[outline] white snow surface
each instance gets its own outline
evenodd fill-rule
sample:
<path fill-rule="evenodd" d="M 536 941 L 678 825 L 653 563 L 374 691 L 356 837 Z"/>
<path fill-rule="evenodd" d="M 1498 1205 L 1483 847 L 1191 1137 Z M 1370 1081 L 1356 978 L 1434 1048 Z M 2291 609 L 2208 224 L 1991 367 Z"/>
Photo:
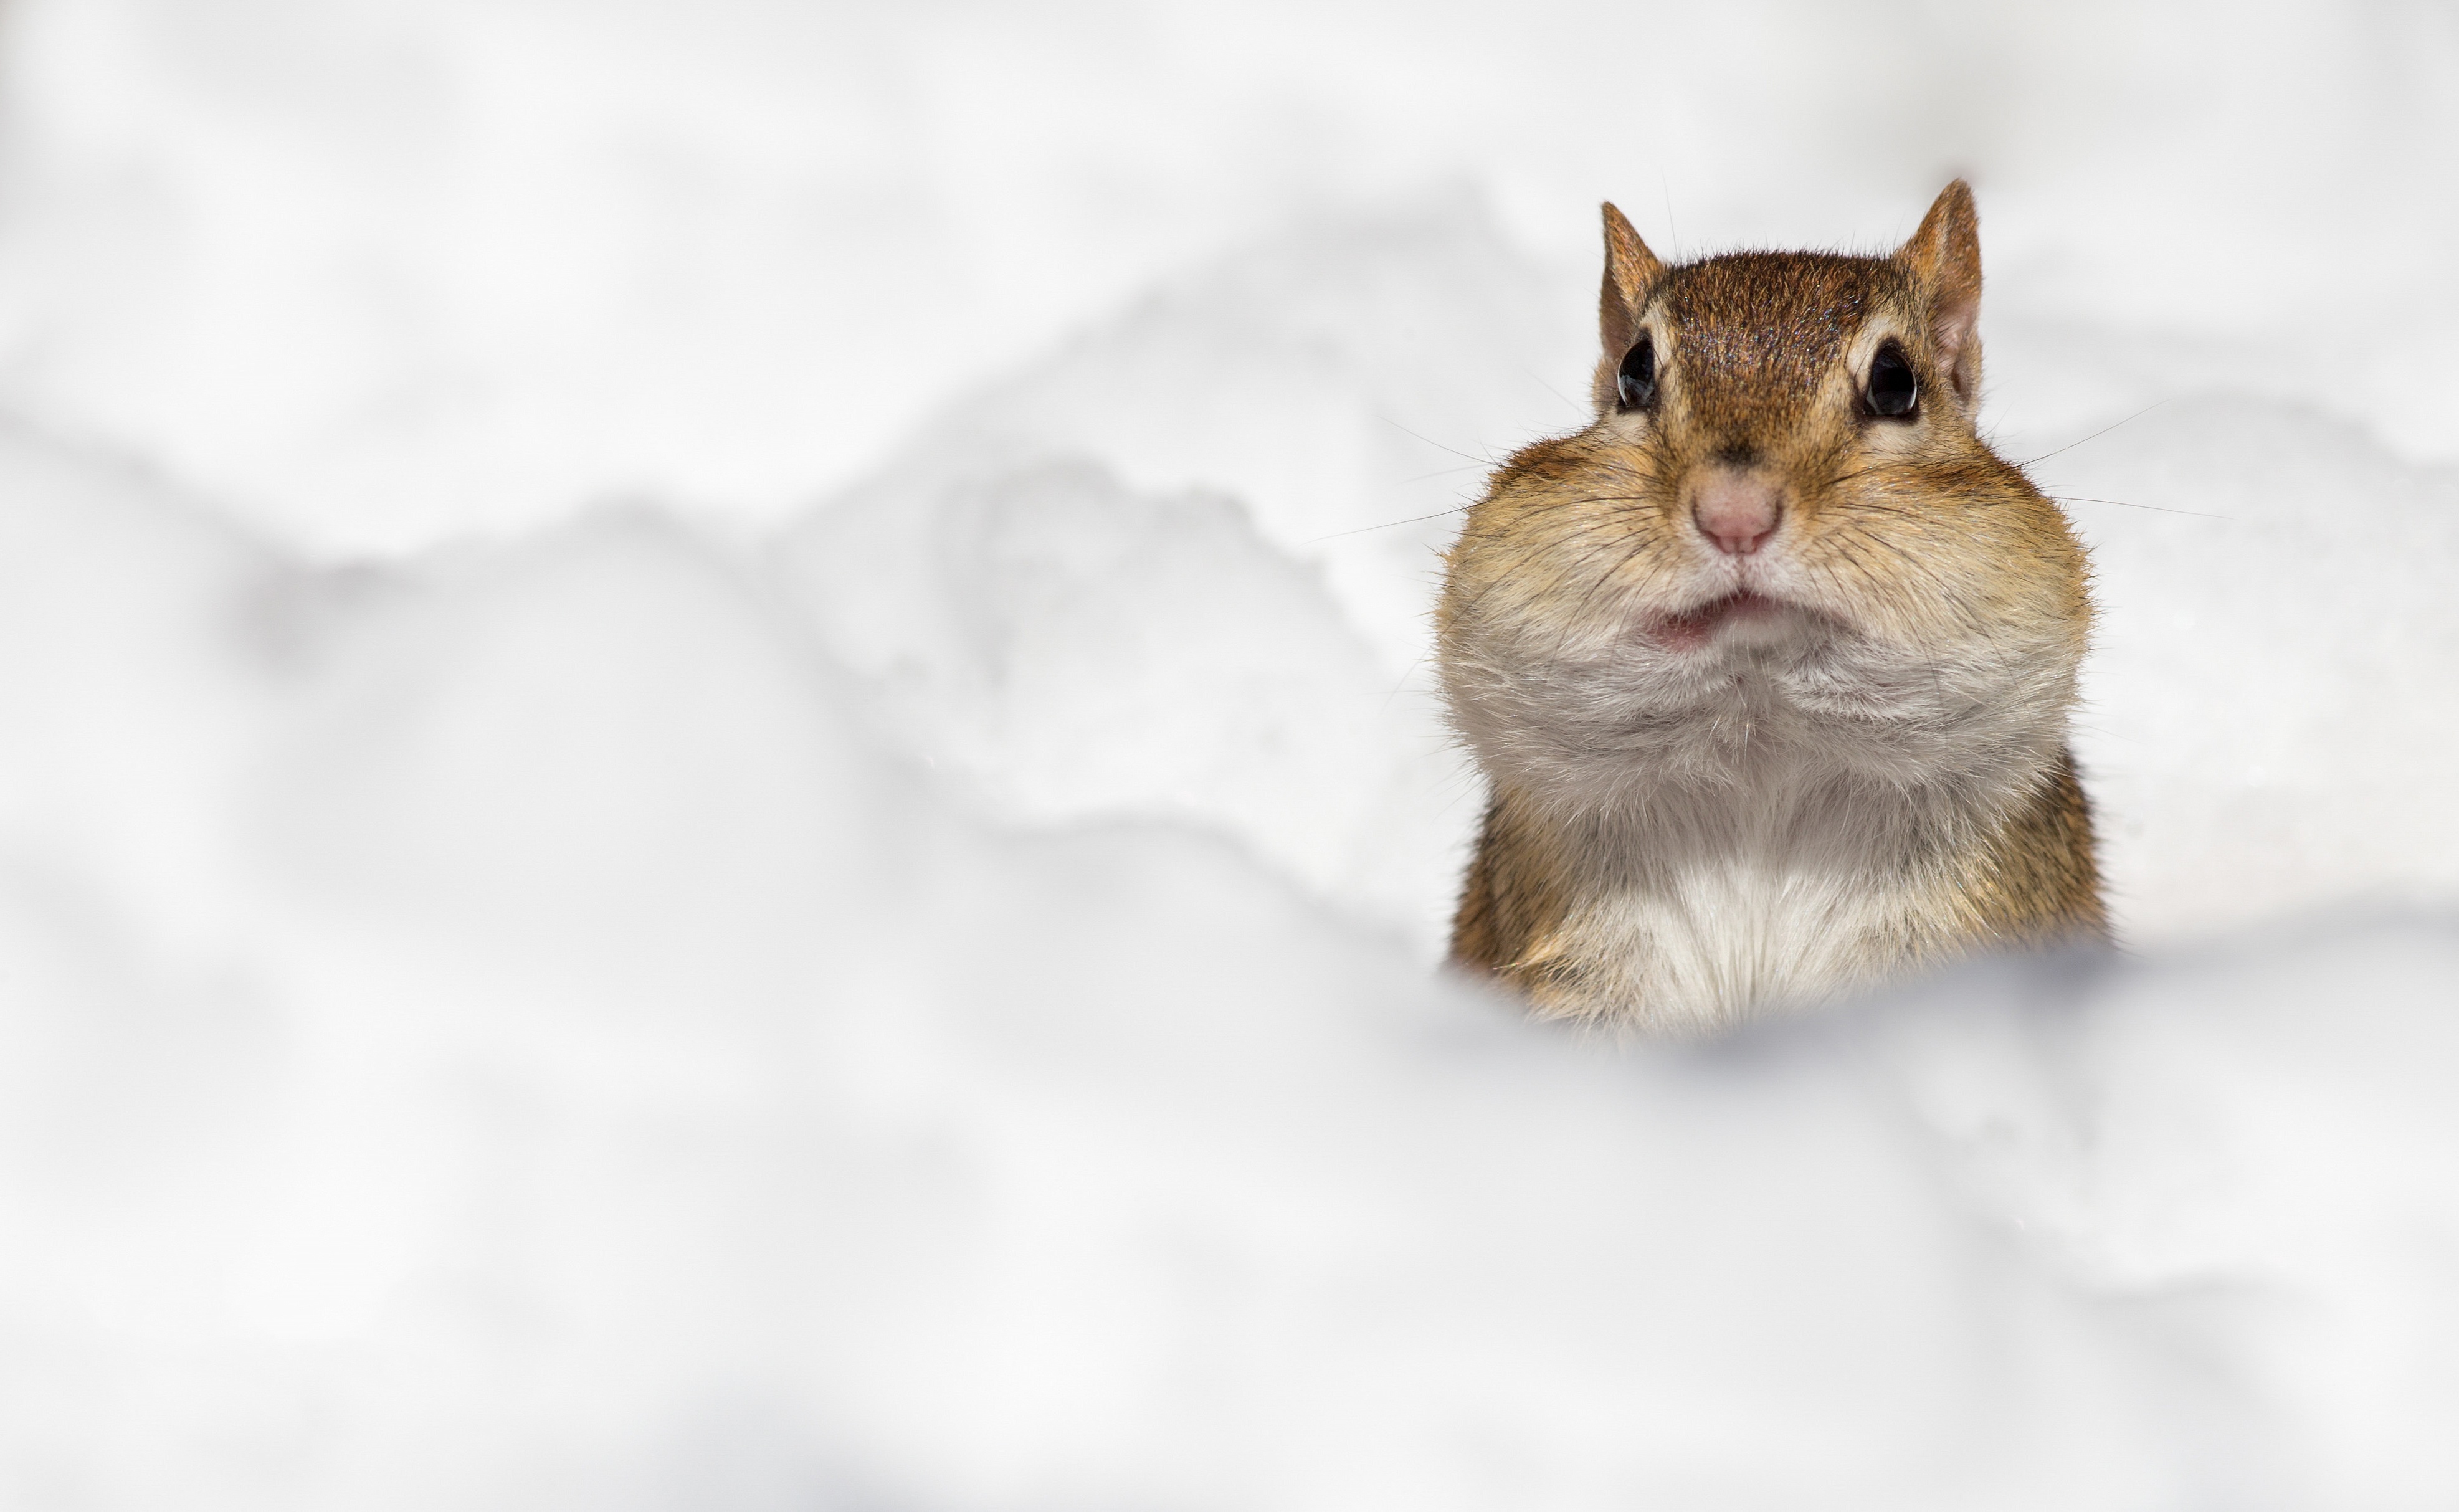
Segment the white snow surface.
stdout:
<path fill-rule="evenodd" d="M 1204 7 L 811 6 L 780 0 L 16 0 L 0 34 L 0 1507 L 1101 1511 L 1104 1509 L 2442 1508 L 2459 1492 L 2459 309 L 2448 295 L 2459 33 L 2447 8 Z M 1545 1029 L 1434 968 L 1479 788 L 1440 731 L 1422 662 L 1439 551 L 1493 457 L 1583 419 L 1601 196 L 1619 200 L 1661 250 L 1896 241 L 1952 172 L 1978 184 L 1989 270 L 1990 426 L 2091 539 L 2103 609 L 2079 731 L 2127 954 L 1985 963 L 1708 1045 L 1618 1045 Z"/>

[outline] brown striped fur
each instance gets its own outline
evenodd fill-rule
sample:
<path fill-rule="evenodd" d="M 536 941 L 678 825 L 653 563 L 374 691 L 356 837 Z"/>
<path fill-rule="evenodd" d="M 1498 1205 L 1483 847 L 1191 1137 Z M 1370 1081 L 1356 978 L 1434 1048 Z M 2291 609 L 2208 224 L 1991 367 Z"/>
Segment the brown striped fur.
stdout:
<path fill-rule="evenodd" d="M 1454 724 L 1487 773 L 1492 799 L 1454 926 L 1454 960 L 1521 990 L 1542 1013 L 1673 1033 L 1719 1026 L 1768 1003 L 1808 1001 L 1913 965 L 1973 951 L 2105 935 L 2089 810 L 2065 737 L 2091 616 L 2085 557 L 2059 510 L 1976 435 L 1980 260 L 1972 199 L 1961 181 L 1944 191 L 1910 242 L 1888 257 L 1743 252 L 1666 267 L 1608 204 L 1594 425 L 1521 451 L 1495 476 L 1452 550 L 1437 620 L 1442 678 Z M 1718 487 L 1755 490 L 1776 523 L 1755 551 L 1719 547 L 1702 510 Z M 1880 342 L 1894 341 L 1919 375 L 1922 407 L 1908 419 L 1877 416 L 1862 391 Z M 1617 404 L 1616 369 L 1641 337 L 1659 354 L 1659 390 L 1650 407 Z"/>

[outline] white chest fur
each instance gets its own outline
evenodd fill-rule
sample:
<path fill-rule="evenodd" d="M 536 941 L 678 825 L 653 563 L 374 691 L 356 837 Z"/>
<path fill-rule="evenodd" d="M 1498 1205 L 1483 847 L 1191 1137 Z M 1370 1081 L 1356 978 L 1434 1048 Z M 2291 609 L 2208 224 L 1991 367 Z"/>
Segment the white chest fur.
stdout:
<path fill-rule="evenodd" d="M 1671 656 L 1624 639 L 1484 657 L 1453 653 L 1445 665 L 1456 723 L 1498 786 L 1520 805 L 1528 843 L 1567 897 L 1566 913 L 1521 948 L 1545 1011 L 1671 1032 L 1715 1028 L 1765 1008 L 1817 1001 L 1902 968 L 1946 933 L 1959 864 L 2039 782 L 2060 747 L 2072 683 L 2072 654 L 2004 636 L 1950 647 L 1903 648 L 1841 631 L 1814 616 L 1794 615 L 1722 637 L 1701 654 Z"/>
<path fill-rule="evenodd" d="M 1582 975 L 1589 1006 L 1648 1032 L 1694 1033 L 1727 1027 L 1752 1013 L 1816 1002 L 1902 963 L 1915 899 L 1890 878 L 1824 868 L 1790 866 L 1775 858 L 1697 859 L 1595 892 L 1570 915 L 1554 943 L 1564 953 L 1597 965 Z"/>
<path fill-rule="evenodd" d="M 1902 968 L 1951 922 L 1939 916 L 1960 853 L 1994 828 L 2019 795 L 2032 790 L 2060 746 L 2070 672 L 2056 660 L 1998 653 L 1926 660 L 1799 620 L 1721 641 L 1712 654 L 1672 664 L 1621 655 L 1556 670 L 1545 686 L 1517 682 L 1505 697 L 1462 703 L 1462 720 L 1492 772 L 1543 816 L 1546 852 L 1569 883 L 1570 909 L 1538 950 L 1563 964 L 1549 1009 L 1671 1033 L 1720 1028 L 1754 1011 L 1817 1001 Z"/>

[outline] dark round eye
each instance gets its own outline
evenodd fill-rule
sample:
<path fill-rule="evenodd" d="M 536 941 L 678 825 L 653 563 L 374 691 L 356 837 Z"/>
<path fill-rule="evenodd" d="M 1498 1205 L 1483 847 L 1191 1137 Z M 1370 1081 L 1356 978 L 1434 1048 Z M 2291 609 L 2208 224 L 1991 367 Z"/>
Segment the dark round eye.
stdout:
<path fill-rule="evenodd" d="M 1621 406 L 1625 410 L 1653 409 L 1657 395 L 1656 368 L 1651 339 L 1643 334 L 1622 360 L 1617 376 L 1617 390 Z"/>
<path fill-rule="evenodd" d="M 1919 386 L 1914 370 L 1898 344 L 1891 339 L 1881 346 L 1871 363 L 1865 392 L 1865 401 L 1872 414 L 1887 417 L 1909 418 L 1915 414 L 1919 398 Z"/>

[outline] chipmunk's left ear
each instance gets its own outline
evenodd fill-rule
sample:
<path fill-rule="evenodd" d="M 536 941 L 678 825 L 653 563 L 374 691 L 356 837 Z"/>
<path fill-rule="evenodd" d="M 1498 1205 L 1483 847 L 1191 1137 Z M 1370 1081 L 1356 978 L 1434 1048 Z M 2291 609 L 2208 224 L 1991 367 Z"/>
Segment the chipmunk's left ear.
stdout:
<path fill-rule="evenodd" d="M 1962 408 L 1969 411 L 1979 388 L 1981 366 L 1977 323 L 1982 283 L 1977 213 L 1969 185 L 1959 178 L 1941 193 L 1913 235 L 1893 256 L 1912 275 L 1926 303 L 1932 346 L 1948 375 Z"/>
<path fill-rule="evenodd" d="M 1650 290 L 1665 269 L 1620 210 L 1609 201 L 1601 204 L 1607 262 L 1600 296 L 1600 330 L 1606 360 L 1618 363 L 1633 343 Z"/>

